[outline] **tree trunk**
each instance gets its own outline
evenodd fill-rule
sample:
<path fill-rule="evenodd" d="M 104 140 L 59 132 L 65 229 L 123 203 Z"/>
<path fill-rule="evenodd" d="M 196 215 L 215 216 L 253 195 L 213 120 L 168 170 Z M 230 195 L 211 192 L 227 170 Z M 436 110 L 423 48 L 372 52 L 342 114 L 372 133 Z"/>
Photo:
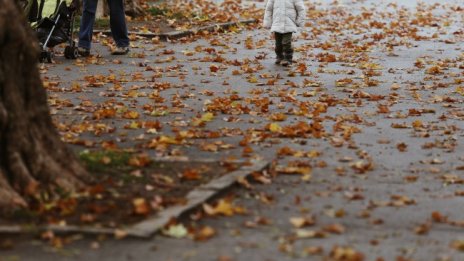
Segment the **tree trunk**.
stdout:
<path fill-rule="evenodd" d="M 126 0 L 125 3 L 125 13 L 130 16 L 133 17 L 137 17 L 141 16 L 145 14 L 145 12 L 140 3 L 140 0 Z"/>
<path fill-rule="evenodd" d="M 125 0 L 125 14 L 132 17 L 138 17 L 142 16 L 146 13 L 140 3 L 140 0 Z M 96 14 L 96 18 L 102 18 L 109 15 L 109 10 L 108 5 L 106 1 L 99 1 L 97 10 Z"/>
<path fill-rule="evenodd" d="M 96 13 L 95 15 L 97 19 L 100 19 L 109 14 L 108 5 L 106 1 L 98 1 Z"/>
<path fill-rule="evenodd" d="M 89 180 L 87 172 L 79 163 L 73 154 L 60 139 L 59 133 L 55 130 L 48 108 L 46 93 L 42 85 L 38 68 L 38 45 L 33 33 L 26 21 L 24 16 L 14 0 L 0 0 L 0 212 L 7 211 L 19 206 L 26 207 L 30 199 L 42 192 L 53 193 L 58 188 L 68 191 L 74 191 L 84 185 Z"/>

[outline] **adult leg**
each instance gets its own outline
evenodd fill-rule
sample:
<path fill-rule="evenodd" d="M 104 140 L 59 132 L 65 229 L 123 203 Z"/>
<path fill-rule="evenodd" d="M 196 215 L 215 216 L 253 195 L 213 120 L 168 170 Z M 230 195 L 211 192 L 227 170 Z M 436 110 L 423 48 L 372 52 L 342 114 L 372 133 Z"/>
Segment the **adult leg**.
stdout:
<path fill-rule="evenodd" d="M 275 39 L 275 46 L 276 60 L 276 64 L 279 64 L 284 58 L 283 51 L 282 40 L 282 36 L 283 34 L 276 32 L 274 33 Z"/>
<path fill-rule="evenodd" d="M 124 0 L 107 0 L 109 5 L 110 13 L 110 24 L 112 35 L 117 47 L 129 47 L 129 40 L 126 22 L 125 16 L 124 5 Z"/>
<path fill-rule="evenodd" d="M 85 49 L 90 50 L 91 46 L 93 32 L 93 28 L 95 19 L 96 8 L 97 9 L 98 0 L 83 0 L 83 11 L 80 26 L 79 37 L 79 41 L 78 46 Z"/>

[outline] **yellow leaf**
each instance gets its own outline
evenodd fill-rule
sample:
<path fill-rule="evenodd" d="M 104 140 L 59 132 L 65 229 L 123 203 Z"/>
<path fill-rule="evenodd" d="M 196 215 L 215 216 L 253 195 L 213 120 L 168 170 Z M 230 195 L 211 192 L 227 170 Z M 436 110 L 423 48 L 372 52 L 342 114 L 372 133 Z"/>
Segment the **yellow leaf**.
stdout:
<path fill-rule="evenodd" d="M 207 121 L 212 121 L 214 118 L 214 114 L 209 112 L 204 114 L 203 114 L 201 118 L 201 120 L 206 122 Z"/>
<path fill-rule="evenodd" d="M 134 122 L 131 122 L 129 126 L 128 127 L 128 128 L 133 129 L 138 129 L 140 126 L 138 122 L 132 121 Z"/>
<path fill-rule="evenodd" d="M 179 144 L 179 141 L 178 141 L 174 138 L 173 137 L 165 136 L 164 135 L 160 137 L 159 141 L 160 143 L 171 144 Z"/>
<path fill-rule="evenodd" d="M 412 124 L 412 125 L 414 129 L 418 129 L 423 127 L 423 125 L 422 121 L 418 120 L 415 120 Z"/>
<path fill-rule="evenodd" d="M 460 86 L 456 88 L 456 93 L 460 94 L 464 96 L 464 87 Z"/>
<path fill-rule="evenodd" d="M 384 69 L 383 68 L 381 65 L 373 63 L 364 63 L 360 65 L 360 68 L 363 69 L 380 70 Z"/>
<path fill-rule="evenodd" d="M 196 118 L 192 120 L 192 125 L 195 126 L 200 126 L 204 124 L 206 122 L 212 121 L 214 118 L 214 114 L 209 112 L 204 114 L 203 114 L 201 118 Z"/>
<path fill-rule="evenodd" d="M 257 83 L 258 81 L 258 79 L 257 78 L 253 76 L 254 77 L 250 77 L 248 80 L 249 83 Z"/>
<path fill-rule="evenodd" d="M 235 213 L 234 208 L 234 207 L 231 203 L 231 202 L 221 199 L 215 207 L 211 207 L 213 206 L 206 204 L 205 203 L 203 207 L 205 212 L 209 215 L 213 215 L 211 216 L 218 215 L 231 216 Z"/>
<path fill-rule="evenodd" d="M 279 124 L 275 123 L 271 123 L 269 126 L 269 130 L 272 132 L 279 132 L 283 129 L 282 128 Z"/>

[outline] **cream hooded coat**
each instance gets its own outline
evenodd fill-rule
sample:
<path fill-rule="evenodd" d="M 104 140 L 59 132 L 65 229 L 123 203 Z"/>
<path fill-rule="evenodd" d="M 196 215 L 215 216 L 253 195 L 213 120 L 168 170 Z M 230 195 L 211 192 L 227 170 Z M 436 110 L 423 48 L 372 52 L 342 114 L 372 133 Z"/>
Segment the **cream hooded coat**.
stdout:
<path fill-rule="evenodd" d="M 304 26 L 304 20 L 306 16 L 306 12 L 303 0 L 268 0 L 266 6 L 264 18 L 264 22 L 263 26 L 269 29 L 273 32 L 284 33 L 297 32 L 298 27 Z"/>

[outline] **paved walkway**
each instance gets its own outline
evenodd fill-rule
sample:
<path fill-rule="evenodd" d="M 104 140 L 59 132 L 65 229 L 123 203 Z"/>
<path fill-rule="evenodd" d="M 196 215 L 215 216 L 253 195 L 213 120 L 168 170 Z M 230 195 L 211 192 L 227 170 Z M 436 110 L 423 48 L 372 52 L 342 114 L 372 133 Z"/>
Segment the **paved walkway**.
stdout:
<path fill-rule="evenodd" d="M 429 7 L 421 7 L 421 15 L 376 1 L 338 1 L 343 8 L 317 4 L 306 30 L 295 44 L 298 73 L 273 65 L 272 41 L 268 32 L 260 30 L 221 35 L 190 43 L 151 43 L 149 39 L 134 42 L 132 56 L 114 59 L 101 44 L 96 47 L 102 57 L 91 64 L 73 64 L 69 61 L 49 67 L 47 72 L 53 113 L 58 121 L 73 126 L 70 131 L 62 125 L 66 140 L 94 141 L 96 147 L 113 143 L 121 147 L 134 148 L 156 155 L 181 155 L 193 158 L 242 157 L 244 148 L 238 144 L 246 138 L 252 151 L 249 158 L 275 159 L 277 153 L 298 155 L 290 150 L 307 152 L 315 157 L 281 157 L 279 165 L 298 161 L 300 166 L 312 168 L 312 179 L 303 181 L 300 175 L 279 175 L 266 185 L 254 183 L 254 189 L 237 188 L 230 192 L 235 204 L 248 210 L 248 214 L 229 217 L 206 217 L 194 222 L 187 216 L 183 223 L 195 226 L 208 225 L 216 230 L 217 235 L 208 241 L 198 242 L 188 239 L 174 239 L 158 236 L 149 241 L 81 239 L 58 250 L 33 242 L 20 243 L 11 251 L 0 252 L 2 261 L 17 257 L 21 260 L 149 260 L 165 261 L 194 260 L 202 261 L 229 260 L 243 261 L 326 260 L 362 260 L 358 259 L 337 259 L 331 251 L 340 245 L 363 253 L 365 260 L 405 258 L 400 260 L 464 260 L 463 244 L 462 150 L 462 90 L 463 76 L 462 11 L 450 11 L 456 1 L 449 1 L 446 8 L 438 7 L 429 12 L 443 16 L 433 22 L 420 19 L 428 14 Z M 317 114 L 313 108 L 326 108 L 319 111 L 327 135 L 322 138 L 283 138 L 265 130 L 271 119 L 287 118 L 273 127 L 294 126 L 299 122 L 314 123 Z M 405 30 L 402 36 L 388 36 L 380 43 L 368 44 L 376 37 L 365 21 L 353 22 L 349 15 L 362 13 L 378 23 L 387 18 L 394 32 L 400 31 L 391 20 Z M 178 131 L 198 130 L 179 135 L 222 136 L 216 139 L 199 139 L 185 138 L 183 146 L 169 146 L 160 141 L 160 136 L 173 136 Z M 136 128 L 123 128 L 138 120 L 161 121 L 164 127 L 156 133 Z M 189 123 L 209 110 L 217 114 L 201 132 Z M 315 225 L 298 229 L 289 221 L 293 217 L 314 217 Z M 92 117 L 100 117 L 104 108 L 116 108 L 117 116 L 96 122 Z M 142 118 L 130 120 L 123 116 L 126 111 L 138 111 Z M 410 39 L 418 27 L 417 35 L 437 37 L 420 41 Z M 326 49 L 340 60 L 334 63 L 319 62 L 329 58 Z M 425 25 L 408 27 L 413 17 Z M 345 23 L 346 27 L 335 30 L 337 21 Z M 79 127 L 89 130 L 78 135 Z M 303 132 L 301 125 L 292 129 Z M 218 55 L 211 55 L 213 47 Z M 332 10 L 330 15 L 321 10 Z M 416 1 L 406 1 L 409 6 Z"/>

